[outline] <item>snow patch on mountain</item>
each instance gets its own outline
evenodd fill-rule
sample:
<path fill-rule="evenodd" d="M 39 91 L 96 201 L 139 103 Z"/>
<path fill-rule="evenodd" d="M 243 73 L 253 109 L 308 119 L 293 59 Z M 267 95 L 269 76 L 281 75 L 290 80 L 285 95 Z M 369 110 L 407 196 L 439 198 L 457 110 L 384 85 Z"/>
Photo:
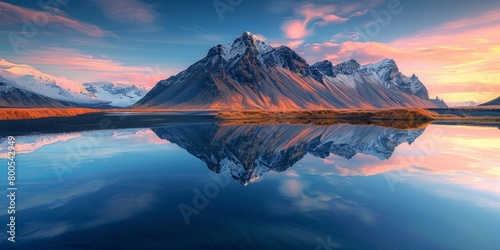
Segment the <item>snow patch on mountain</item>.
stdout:
<path fill-rule="evenodd" d="M 121 84 L 106 82 L 92 82 L 88 83 L 84 83 L 83 85 L 89 93 L 91 93 L 97 97 L 97 99 L 107 101 L 110 105 L 118 107 L 126 107 L 131 105 L 135 103 L 140 99 L 146 95 L 149 90 L 144 87 L 138 87 L 134 85 L 129 85 Z"/>
<path fill-rule="evenodd" d="M 59 108 L 72 106 L 72 104 L 60 101 L 20 88 L 16 83 L 1 76 L 0 77 L 0 107 L 13 108 L 25 108 L 46 107 Z"/>
<path fill-rule="evenodd" d="M 217 173 L 230 176 L 244 186 L 260 178 L 269 171 L 283 172 L 297 163 L 307 154 L 317 157 L 325 158 L 333 154 L 349 160 L 358 154 L 374 156 L 381 160 L 389 159 L 397 147 L 403 143 L 411 144 L 423 133 L 425 129 L 408 130 L 369 126 L 342 124 L 327 126 L 305 125 L 226 125 L 222 126 L 218 124 L 190 124 L 186 126 L 162 127 L 151 128 L 153 132 L 160 138 L 175 144 L 206 163 L 208 168 Z"/>
<path fill-rule="evenodd" d="M 0 58 L 0 75 L 15 82 L 16 87 L 37 94 L 57 100 L 87 105 L 92 105 L 103 104 L 103 101 L 97 99 L 92 93 L 88 92 L 82 84 L 68 79 L 64 77 L 58 77 L 48 74 L 43 73 L 31 66 L 24 64 L 16 64 Z"/>
<path fill-rule="evenodd" d="M 231 43 L 230 44 L 222 45 L 221 46 L 222 51 L 221 56 L 224 60 L 228 62 L 232 61 L 241 57 L 250 45 L 256 46 L 255 47 L 261 56 L 265 54 L 273 49 L 271 46 L 266 43 L 264 39 L 260 37 L 249 32 L 245 32 L 238 38 Z"/>
<path fill-rule="evenodd" d="M 469 101 L 464 101 L 462 102 L 446 102 L 449 107 L 468 107 L 477 106 L 481 104 L 479 102 Z"/>
<path fill-rule="evenodd" d="M 334 65 L 328 61 L 319 62 L 310 66 L 305 59 L 287 46 L 271 47 L 260 37 L 246 32 L 229 44 L 213 46 L 208 52 L 206 56 L 177 75 L 161 81 L 143 98 L 136 103 L 134 107 L 148 108 L 152 107 L 194 109 L 311 109 L 348 108 L 418 107 L 430 107 L 447 106 L 442 102 L 430 100 L 426 88 L 415 75 L 407 77 L 400 72 L 394 60 L 385 59 L 377 63 L 362 66 L 354 60 Z"/>

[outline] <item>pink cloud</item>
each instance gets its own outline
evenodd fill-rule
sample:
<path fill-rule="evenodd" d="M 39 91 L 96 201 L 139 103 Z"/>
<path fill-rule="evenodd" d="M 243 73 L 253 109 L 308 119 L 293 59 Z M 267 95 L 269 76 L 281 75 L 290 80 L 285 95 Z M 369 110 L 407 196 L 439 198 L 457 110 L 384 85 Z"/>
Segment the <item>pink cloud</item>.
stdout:
<path fill-rule="evenodd" d="M 77 50 L 64 48 L 48 48 L 48 49 L 33 51 L 27 51 L 21 56 L 16 57 L 16 61 L 27 62 L 43 70 L 45 68 L 55 68 L 58 74 L 63 74 L 67 77 L 80 82 L 105 81 L 127 84 L 132 84 L 149 87 L 153 86 L 160 80 L 165 79 L 179 71 L 175 69 L 161 69 L 159 65 L 144 66 L 132 65 L 125 65 L 124 63 L 105 58 L 97 58 L 88 54 L 84 54 Z"/>
<path fill-rule="evenodd" d="M 293 49 L 297 48 L 300 45 L 304 43 L 304 40 L 293 40 L 291 41 L 286 43 L 285 45 Z"/>
<path fill-rule="evenodd" d="M 282 30 L 287 38 L 294 39 L 301 39 L 311 34 L 313 32 L 309 29 L 314 26 L 325 26 L 334 23 L 342 23 L 346 22 L 353 17 L 361 16 L 367 13 L 368 9 L 376 6 L 382 3 L 382 0 L 377 0 L 366 3 L 343 3 L 332 5 L 318 5 L 310 3 L 296 9 L 297 18 L 292 20 L 286 21 L 282 26 Z"/>
<path fill-rule="evenodd" d="M 389 43 L 350 41 L 339 43 L 335 42 L 337 38 L 342 37 L 360 38 L 364 35 L 352 33 L 334 36 L 332 41 L 319 44 L 309 44 L 301 48 L 301 52 L 312 62 L 328 59 L 335 63 L 339 63 L 353 58 L 362 64 L 371 63 L 386 58 L 393 58 L 402 72 L 406 74 L 416 73 L 428 88 L 432 96 L 438 95 L 447 97 L 446 101 L 463 101 L 464 99 L 482 102 L 500 95 L 500 72 L 497 67 L 500 63 L 500 32 L 500 11 L 491 11 L 481 16 L 447 23 L 440 26 L 412 36 L 399 39 Z M 478 92 L 490 91 L 492 95 L 485 95 Z M 484 87 L 479 91 L 477 82 Z"/>
<path fill-rule="evenodd" d="M 415 181 L 415 180 L 451 182 L 457 184 L 461 187 L 500 195 L 500 171 L 498 170 L 500 159 L 497 153 L 500 148 L 497 128 L 452 126 L 446 128 L 435 125 L 427 127 L 423 135 L 410 145 L 404 143 L 398 146 L 392 157 L 386 160 L 378 161 L 375 157 L 358 154 L 350 161 L 337 156 L 330 156 L 322 161 L 328 165 L 334 165 L 336 173 L 345 176 L 369 176 L 385 174 L 389 182 Z M 478 148 L 483 149 L 478 152 Z"/>
<path fill-rule="evenodd" d="M 35 26 L 41 27 L 45 25 L 62 30 L 70 29 L 89 36 L 98 37 L 103 37 L 110 33 L 101 30 L 98 26 L 73 19 L 69 18 L 65 13 L 59 10 L 41 11 L 20 7 L 8 3 L 0 2 L 0 10 L 2 13 L 2 17 L 0 21 L 1 26 L 2 25 L 24 24 L 23 19 L 38 24 Z M 50 14 L 52 13 L 56 13 L 56 15 Z"/>
<path fill-rule="evenodd" d="M 283 24 L 282 29 L 285 33 L 286 37 L 292 39 L 298 39 L 302 38 L 306 36 L 310 33 L 306 28 L 307 23 L 305 23 L 299 20 L 292 20 Z"/>
<path fill-rule="evenodd" d="M 156 13 L 154 10 L 152 5 L 136 0 L 108 0 L 106 1 L 98 1 L 97 3 L 102 9 L 107 17 L 116 22 L 123 23 L 152 23 L 155 19 Z"/>
<path fill-rule="evenodd" d="M 286 41 L 281 40 L 277 40 L 269 42 L 269 46 L 270 45 L 273 47 L 279 47 L 283 45 L 284 45 L 293 49 L 295 49 L 304 43 L 305 41 L 301 39 L 296 39 L 292 40 Z"/>
<path fill-rule="evenodd" d="M 323 6 L 311 4 L 307 4 L 299 8 L 295 11 L 300 18 L 291 20 L 286 22 L 282 25 L 282 29 L 284 32 L 286 37 L 292 39 L 301 39 L 311 34 L 311 30 L 308 30 L 308 26 L 313 25 L 318 25 L 323 26 L 327 25 L 331 23 L 339 23 L 346 22 L 350 17 L 341 17 L 335 14 L 336 9 L 335 5 Z"/>
<path fill-rule="evenodd" d="M 343 18 L 338 16 L 334 14 L 329 14 L 322 17 L 323 20 L 324 21 L 316 23 L 319 25 L 326 25 L 330 23 L 340 23 L 345 22 L 349 19 L 347 18 Z"/>
<path fill-rule="evenodd" d="M 32 137 L 25 137 L 16 143 L 16 154 L 29 154 L 43 147 L 54 144 L 64 142 L 80 137 L 83 134 L 79 133 L 72 133 L 68 134 L 53 135 L 51 136 L 47 135 Z M 0 159 L 6 159 L 8 156 L 7 147 L 9 146 L 5 141 L 4 144 L 0 144 Z"/>
<path fill-rule="evenodd" d="M 358 15 L 363 12 L 366 13 L 368 8 L 369 9 L 380 5 L 383 3 L 383 0 L 372 0 L 368 1 L 362 1 L 364 2 L 356 1 L 348 1 L 339 5 L 338 8 L 338 13 L 341 14 L 345 14 Z"/>

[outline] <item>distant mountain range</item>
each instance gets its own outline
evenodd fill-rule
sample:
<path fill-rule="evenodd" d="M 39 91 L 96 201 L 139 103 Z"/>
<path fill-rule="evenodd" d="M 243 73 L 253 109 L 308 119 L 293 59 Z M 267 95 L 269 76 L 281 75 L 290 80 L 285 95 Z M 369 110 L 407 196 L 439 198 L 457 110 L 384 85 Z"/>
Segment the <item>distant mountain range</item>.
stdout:
<path fill-rule="evenodd" d="M 97 99 L 105 101 L 109 103 L 109 105 L 119 107 L 127 107 L 135 103 L 140 99 L 146 95 L 148 91 L 145 87 L 138 87 L 134 85 L 129 85 L 112 83 L 108 82 L 91 82 L 89 83 L 84 83 L 83 85 L 87 91 L 93 94 Z"/>
<path fill-rule="evenodd" d="M 62 77 L 58 77 L 41 72 L 35 68 L 24 64 L 16 64 L 0 58 L 0 107 L 99 107 L 113 105 L 111 106 L 124 107 L 129 106 L 137 101 L 145 95 L 148 91 L 143 87 L 139 87 L 132 85 L 126 85 L 110 83 L 86 83 L 82 84 Z"/>
<path fill-rule="evenodd" d="M 462 102 L 446 102 L 446 104 L 450 107 L 467 107 L 478 106 L 480 103 L 472 101 L 466 101 Z"/>
<path fill-rule="evenodd" d="M 269 171 L 283 172 L 294 165 L 308 153 L 316 157 L 325 158 L 332 154 L 348 159 L 358 154 L 371 155 L 381 160 L 389 159 L 397 146 L 405 142 L 411 144 L 423 133 L 425 129 L 408 130 L 369 126 L 339 124 L 331 126 L 296 125 L 223 125 L 215 124 L 194 124 L 183 126 L 173 126 L 152 128 L 153 132 L 160 138 L 176 144 L 206 163 L 209 169 L 217 173 L 227 174 L 240 183 L 245 185 L 257 179 Z"/>
<path fill-rule="evenodd" d="M 373 108 L 396 107 L 448 107 L 443 101 L 438 99 L 430 99 L 426 88 L 416 75 L 408 77 L 402 74 L 393 60 L 385 59 L 377 63 L 362 66 L 354 60 L 334 65 L 328 60 L 309 65 L 304 58 L 288 47 L 284 46 L 275 48 L 267 44 L 264 39 L 246 31 L 229 45 L 218 45 L 210 49 L 205 57 L 178 74 L 160 82 L 144 97 L 133 106 L 137 108 L 211 109 L 233 110 L 238 109 L 315 109 L 338 108 Z"/>

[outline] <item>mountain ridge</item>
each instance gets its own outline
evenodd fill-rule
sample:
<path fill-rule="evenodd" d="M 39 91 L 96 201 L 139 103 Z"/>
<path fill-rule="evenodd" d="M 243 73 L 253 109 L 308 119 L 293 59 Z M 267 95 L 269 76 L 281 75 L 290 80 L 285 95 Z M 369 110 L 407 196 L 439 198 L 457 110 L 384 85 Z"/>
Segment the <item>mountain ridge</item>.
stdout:
<path fill-rule="evenodd" d="M 0 75 L 0 107 L 19 108 L 42 107 L 57 108 L 70 107 L 74 106 L 70 103 L 60 101 L 35 93 L 26 90 L 18 87 L 15 83 L 7 79 Z"/>
<path fill-rule="evenodd" d="M 63 77 L 59 77 L 44 73 L 29 65 L 25 64 L 16 64 L 0 58 L 0 107 L 25 108 L 52 108 L 75 107 L 89 108 L 112 107 L 126 107 L 135 103 L 147 93 L 147 88 L 137 86 L 106 82 L 100 82 L 80 83 Z"/>
<path fill-rule="evenodd" d="M 287 46 L 273 47 L 267 44 L 264 39 L 249 32 L 245 32 L 231 43 L 224 45 L 220 44 L 212 47 L 204 58 L 196 62 L 180 73 L 157 83 L 155 87 L 132 107 L 141 108 L 217 109 L 229 110 L 234 109 L 311 109 L 356 108 L 413 107 L 446 107 L 445 103 L 439 100 L 431 100 L 425 87 L 415 75 L 408 77 L 402 74 L 393 60 L 385 59 L 378 63 L 361 66 L 354 59 L 334 66 L 331 62 L 325 61 L 309 65 L 306 60 Z"/>
<path fill-rule="evenodd" d="M 500 96 L 492 100 L 479 105 L 477 106 L 485 106 L 500 105 Z"/>
<path fill-rule="evenodd" d="M 82 84 L 86 90 L 96 96 L 97 99 L 104 101 L 109 102 L 109 105 L 117 107 L 126 107 L 131 105 L 137 102 L 141 98 L 147 94 L 148 90 L 144 87 L 139 87 L 135 85 L 130 85 L 108 82 L 86 82 Z"/>
<path fill-rule="evenodd" d="M 177 145 L 204 162 L 211 171 L 227 174 L 244 186 L 251 183 L 270 171 L 283 172 L 299 162 L 307 153 L 316 157 L 325 158 L 331 155 L 336 155 L 350 160 L 358 154 L 374 156 L 380 160 L 389 159 L 399 145 L 406 143 L 411 144 L 424 132 L 425 128 L 412 130 L 345 124 L 338 124 L 330 126 L 300 125 L 223 125 L 213 123 L 209 124 L 192 124 L 184 126 L 162 127 L 151 128 L 153 132 L 161 139 L 166 140 Z"/>

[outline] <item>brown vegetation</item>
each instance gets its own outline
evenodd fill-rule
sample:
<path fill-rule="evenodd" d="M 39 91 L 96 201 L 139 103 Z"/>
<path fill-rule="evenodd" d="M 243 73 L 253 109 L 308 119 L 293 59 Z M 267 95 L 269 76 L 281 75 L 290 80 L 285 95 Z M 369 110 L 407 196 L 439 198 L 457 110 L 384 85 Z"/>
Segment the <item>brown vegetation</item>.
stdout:
<path fill-rule="evenodd" d="M 0 120 L 11 120 L 34 119 L 52 117 L 67 117 L 80 115 L 90 113 L 95 113 L 103 111 L 95 109 L 75 108 L 0 108 Z"/>
<path fill-rule="evenodd" d="M 304 111 L 248 111 L 220 112 L 216 118 L 227 120 L 221 125 L 246 124 L 280 124 L 284 123 L 291 124 L 311 124 L 328 126 L 343 123 L 347 123 L 355 125 L 372 125 L 402 129 L 417 129 L 424 128 L 439 114 L 423 109 L 382 109 L 378 110 L 326 110 Z"/>
<path fill-rule="evenodd" d="M 411 121 L 415 120 L 430 121 L 439 115 L 434 112 L 425 109 L 411 108 L 409 109 L 390 109 L 368 110 L 322 110 L 300 111 L 246 111 L 224 112 L 220 112 L 217 116 L 217 118 L 224 119 L 239 119 L 278 120 L 309 119 L 327 119 L 365 121 L 380 120 L 406 120 Z"/>

